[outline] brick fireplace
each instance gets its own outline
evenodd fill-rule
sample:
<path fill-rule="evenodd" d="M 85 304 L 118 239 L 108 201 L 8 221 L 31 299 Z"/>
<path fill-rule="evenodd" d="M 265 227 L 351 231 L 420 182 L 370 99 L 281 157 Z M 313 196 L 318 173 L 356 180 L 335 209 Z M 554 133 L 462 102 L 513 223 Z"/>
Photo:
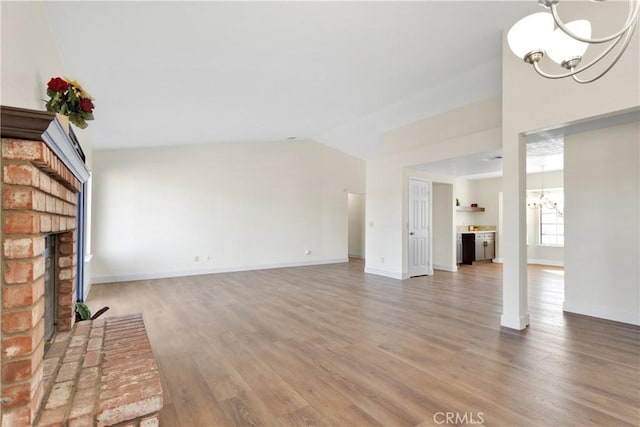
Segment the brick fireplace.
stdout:
<path fill-rule="evenodd" d="M 54 114 L 7 107 L 2 107 L 2 284 L 2 320 L 2 419 L 3 425 L 29 425 L 33 423 L 46 391 L 43 384 L 43 364 L 45 344 L 45 239 L 53 234 L 56 242 L 55 267 L 53 281 L 54 292 L 47 292 L 53 300 L 48 305 L 48 313 L 53 309 L 53 331 L 70 331 L 74 323 L 74 304 L 76 300 L 77 268 L 77 212 L 78 194 L 88 174 L 80 155 L 74 148 L 73 135 Z"/>

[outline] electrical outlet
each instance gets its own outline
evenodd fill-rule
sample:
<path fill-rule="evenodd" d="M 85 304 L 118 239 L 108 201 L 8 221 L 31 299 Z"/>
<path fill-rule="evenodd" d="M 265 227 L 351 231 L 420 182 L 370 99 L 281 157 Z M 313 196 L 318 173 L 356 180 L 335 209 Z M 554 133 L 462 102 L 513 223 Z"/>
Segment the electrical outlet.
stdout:
<path fill-rule="evenodd" d="M 383 264 L 384 264 L 385 260 L 385 258 L 383 257 L 380 258 L 380 263 Z"/>
<path fill-rule="evenodd" d="M 200 262 L 200 258 L 199 256 L 195 256 L 195 262 L 198 263 Z"/>
<path fill-rule="evenodd" d="M 208 255 L 206 257 L 206 262 L 210 262 L 211 261 L 211 257 L 212 256 Z"/>

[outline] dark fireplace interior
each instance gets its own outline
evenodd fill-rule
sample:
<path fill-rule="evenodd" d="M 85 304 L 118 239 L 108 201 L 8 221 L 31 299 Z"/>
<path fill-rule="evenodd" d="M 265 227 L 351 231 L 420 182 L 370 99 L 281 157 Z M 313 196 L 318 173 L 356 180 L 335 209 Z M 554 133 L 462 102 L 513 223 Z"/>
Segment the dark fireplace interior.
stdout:
<path fill-rule="evenodd" d="M 57 314 L 56 310 L 57 304 L 56 305 L 57 295 L 56 289 L 57 275 L 57 234 L 48 234 L 44 236 L 45 240 L 45 249 L 44 253 L 45 263 L 44 284 L 45 288 L 44 293 L 44 312 L 45 342 L 45 351 L 47 350 L 55 335 Z"/>

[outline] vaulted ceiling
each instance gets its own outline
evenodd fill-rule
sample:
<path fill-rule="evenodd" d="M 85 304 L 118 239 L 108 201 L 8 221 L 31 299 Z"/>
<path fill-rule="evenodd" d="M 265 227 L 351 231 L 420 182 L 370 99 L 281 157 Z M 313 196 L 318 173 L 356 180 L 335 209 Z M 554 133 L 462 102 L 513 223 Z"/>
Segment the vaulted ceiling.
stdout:
<path fill-rule="evenodd" d="M 104 149 L 185 144 L 255 142 L 281 140 L 291 137 L 310 138 L 364 159 L 376 156 L 380 132 L 500 93 L 502 32 L 522 16 L 538 10 L 536 1 L 323 2 L 142 2 L 48 2 L 47 14 L 67 75 L 82 82 L 96 100 L 96 119 L 87 130 L 95 149 Z"/>

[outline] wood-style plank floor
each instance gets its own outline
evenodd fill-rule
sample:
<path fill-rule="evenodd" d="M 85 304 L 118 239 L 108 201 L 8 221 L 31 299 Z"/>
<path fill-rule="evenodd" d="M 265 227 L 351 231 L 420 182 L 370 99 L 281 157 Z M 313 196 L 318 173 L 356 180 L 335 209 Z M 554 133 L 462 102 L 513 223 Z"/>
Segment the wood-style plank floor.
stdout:
<path fill-rule="evenodd" d="M 640 422 L 640 327 L 562 313 L 563 269 L 548 267 L 529 267 L 531 327 L 521 332 L 500 328 L 502 266 L 493 263 L 462 267 L 458 273 L 438 272 L 433 276 L 400 281 L 364 274 L 361 260 L 349 263 L 100 285 L 94 285 L 87 303 L 93 311 L 109 304 L 109 315 L 142 311 L 161 372 L 165 393 L 165 406 L 161 413 L 161 426 L 398 426 L 458 425 L 483 423 L 488 426 L 638 426 Z"/>

